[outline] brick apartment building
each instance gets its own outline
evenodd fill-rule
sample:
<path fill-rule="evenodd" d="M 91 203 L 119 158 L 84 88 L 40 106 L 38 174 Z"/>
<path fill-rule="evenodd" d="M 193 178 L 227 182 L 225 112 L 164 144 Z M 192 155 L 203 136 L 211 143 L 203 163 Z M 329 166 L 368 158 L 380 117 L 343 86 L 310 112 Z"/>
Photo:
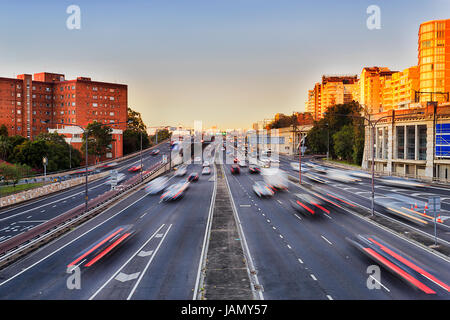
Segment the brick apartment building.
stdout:
<path fill-rule="evenodd" d="M 72 144 L 76 148 L 81 148 L 81 138 L 83 130 L 78 127 L 66 124 L 78 125 L 84 128 L 90 123 L 97 121 L 113 128 L 113 140 L 112 151 L 106 158 L 119 157 L 123 155 L 122 134 L 126 128 L 127 114 L 127 85 L 93 81 L 89 78 L 79 77 L 74 80 L 66 80 L 64 74 L 59 74 L 43 72 L 32 75 L 26 74 L 18 75 L 17 79 L 11 78 L 0 78 L 0 125 L 5 124 L 8 130 L 9 135 L 20 135 L 27 138 L 32 139 L 42 132 L 57 132 L 65 135 L 67 142 Z"/>

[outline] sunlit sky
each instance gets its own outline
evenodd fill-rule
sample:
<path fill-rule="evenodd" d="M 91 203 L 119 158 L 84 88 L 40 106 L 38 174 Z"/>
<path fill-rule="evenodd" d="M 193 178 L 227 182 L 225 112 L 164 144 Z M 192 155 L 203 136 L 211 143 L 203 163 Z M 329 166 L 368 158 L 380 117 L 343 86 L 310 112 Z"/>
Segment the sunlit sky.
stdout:
<path fill-rule="evenodd" d="M 386 66 L 394 70 L 401 70 L 417 64 L 417 34 L 420 23 L 430 20 L 450 18 L 450 0 L 409 1 L 343 0 L 302 1 L 274 0 L 232 0 L 84 1 L 60 1 L 0 1 L 0 77 L 15 77 L 23 73 L 53 72 L 66 74 L 66 80 L 86 75 L 94 80 L 128 84 L 128 106 L 141 113 L 147 126 L 182 125 L 193 127 L 195 120 L 201 120 L 204 127 L 217 126 L 221 128 L 249 128 L 253 122 L 273 117 L 276 112 L 290 114 L 294 111 L 303 111 L 308 91 L 323 74 L 359 74 L 363 66 Z M 81 8 L 81 30 L 70 30 L 65 26 L 68 15 L 65 10 L 72 3 Z M 369 5 L 378 5 L 381 10 L 381 30 L 369 30 L 365 24 L 369 15 L 365 12 Z"/>

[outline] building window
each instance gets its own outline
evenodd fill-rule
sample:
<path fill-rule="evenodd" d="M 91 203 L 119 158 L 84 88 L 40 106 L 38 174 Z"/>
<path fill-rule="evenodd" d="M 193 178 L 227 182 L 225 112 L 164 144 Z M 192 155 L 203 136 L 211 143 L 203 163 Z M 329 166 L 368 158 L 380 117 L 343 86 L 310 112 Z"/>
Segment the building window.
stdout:
<path fill-rule="evenodd" d="M 419 144 L 419 160 L 426 160 L 427 140 L 427 129 L 426 125 L 420 125 L 418 126 Z"/>
<path fill-rule="evenodd" d="M 406 139 L 407 143 L 407 159 L 410 160 L 415 160 L 415 126 L 407 126 L 407 135 Z"/>
<path fill-rule="evenodd" d="M 396 127 L 397 139 L 397 158 L 400 159 L 404 159 L 404 142 L 405 144 L 404 137 L 404 126 L 398 126 Z"/>

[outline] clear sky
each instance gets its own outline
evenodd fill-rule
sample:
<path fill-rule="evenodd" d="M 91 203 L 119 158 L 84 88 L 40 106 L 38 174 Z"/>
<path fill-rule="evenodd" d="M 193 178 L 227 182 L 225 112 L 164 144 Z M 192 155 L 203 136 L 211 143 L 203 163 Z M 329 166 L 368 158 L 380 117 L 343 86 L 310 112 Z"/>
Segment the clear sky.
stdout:
<path fill-rule="evenodd" d="M 255 121 L 273 117 L 276 112 L 288 113 L 304 110 L 307 93 L 323 74 L 359 74 L 363 66 L 386 66 L 394 70 L 401 70 L 417 64 L 417 36 L 419 24 L 429 20 L 450 18 L 450 1 L 446 0 L 369 0 L 324 0 L 320 1 L 282 0 L 217 0 L 97 1 L 12 1 L 0 1 L 0 76 L 11 77 L 24 73 L 51 72 L 64 73 L 67 80 L 84 75 L 94 80 L 127 84 L 129 106 L 142 114 L 146 126 L 173 125 L 180 124 L 193 127 L 195 120 L 202 120 L 205 127 L 216 125 L 222 128 L 248 128 Z M 81 30 L 70 30 L 66 27 L 67 7 L 73 3 L 81 8 Z M 369 30 L 365 24 L 369 15 L 365 11 L 372 4 L 381 8 L 381 30 Z"/>

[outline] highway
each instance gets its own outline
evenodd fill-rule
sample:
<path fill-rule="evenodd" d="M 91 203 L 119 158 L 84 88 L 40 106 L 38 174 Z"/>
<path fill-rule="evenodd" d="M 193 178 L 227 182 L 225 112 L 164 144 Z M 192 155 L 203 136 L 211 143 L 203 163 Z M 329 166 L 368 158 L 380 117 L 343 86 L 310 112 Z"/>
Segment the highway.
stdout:
<path fill-rule="evenodd" d="M 443 279 L 450 279 L 449 262 L 401 238 L 366 221 L 342 208 L 336 207 L 321 216 L 311 220 L 301 215 L 290 206 L 289 201 L 295 193 L 303 191 L 295 184 L 291 182 L 288 190 L 279 192 L 271 199 L 261 199 L 251 190 L 254 182 L 263 179 L 258 175 L 250 175 L 244 167 L 240 174 L 233 175 L 226 169 L 227 176 L 242 226 L 261 282 L 264 287 L 264 299 L 426 299 L 430 297 L 407 286 L 396 277 L 387 272 L 382 272 L 380 290 L 369 290 L 365 284 L 368 278 L 367 267 L 374 263 L 349 245 L 345 238 L 360 234 L 370 234 L 383 239 L 419 261 L 423 261 Z M 448 298 L 448 292 L 435 289 L 439 293 L 431 298 Z"/>
<path fill-rule="evenodd" d="M 277 190 L 272 198 L 259 198 L 253 190 L 253 185 L 264 178 L 261 174 L 250 174 L 247 167 L 242 167 L 239 174 L 231 174 L 232 155 L 223 151 L 225 177 L 231 193 L 233 208 L 243 232 L 242 241 L 262 287 L 260 297 L 269 300 L 408 300 L 412 299 L 429 300 L 449 299 L 450 271 L 450 257 L 438 254 L 360 215 L 347 206 L 338 205 L 347 200 L 369 208 L 371 199 L 356 194 L 370 189 L 369 179 L 353 185 L 330 181 L 325 184 L 315 184 L 316 191 L 304 187 L 293 181 L 289 181 L 287 190 Z M 186 176 L 177 176 L 174 171 L 165 174 L 170 185 L 184 181 L 191 172 L 199 172 L 199 181 L 190 183 L 180 200 L 160 202 L 160 195 L 149 195 L 142 187 L 93 218 L 0 271 L 0 299 L 135 300 L 189 300 L 194 298 L 203 254 L 208 222 L 210 218 L 216 181 L 214 169 L 210 175 L 201 175 L 202 164 L 188 164 Z M 290 203 L 298 194 L 316 196 L 316 192 L 328 202 L 319 215 L 309 216 L 294 209 Z M 400 276 L 406 273 L 376 253 L 397 258 L 415 272 L 416 279 Z M 349 240 L 356 240 L 358 235 L 365 235 L 380 247 L 362 251 Z M 290 167 L 291 158 L 280 156 L 280 167 L 294 178 L 299 174 Z M 377 189 L 377 193 L 396 192 L 412 195 L 410 190 L 400 188 Z M 69 286 L 75 269 L 80 270 L 79 289 Z M 81 192 L 78 204 L 83 202 L 83 189 L 77 187 L 70 191 L 74 194 Z M 369 268 L 382 266 L 378 277 L 369 272 Z M 101 180 L 89 185 L 100 189 L 106 187 Z M 147 166 L 159 157 L 145 157 Z M 42 205 L 51 206 L 50 202 L 61 203 L 45 198 Z M 447 234 L 440 232 L 440 240 L 446 242 Z M 131 164 L 131 160 L 123 167 L 124 173 Z M 17 211 L 17 217 L 28 215 Z M 328 196 L 332 192 L 337 198 Z M 381 257 L 377 262 L 373 257 Z"/>
<path fill-rule="evenodd" d="M 194 287 L 196 283 L 202 247 L 214 186 L 213 175 L 201 176 L 198 182 L 192 182 L 184 197 L 175 202 L 160 202 L 160 195 L 149 195 L 142 189 L 74 230 L 0 272 L 0 298 L 5 299 L 93 299 L 192 299 Z M 112 253 L 91 265 L 84 260 L 76 260 L 89 248 L 118 226 L 134 225 L 135 233 Z M 81 288 L 70 290 L 66 285 L 71 274 L 66 271 L 72 262 L 81 269 Z M 186 176 L 178 177 L 169 173 L 170 184 L 186 180 Z M 188 168 L 188 173 L 195 171 L 201 173 L 201 164 L 191 164 Z"/>
<path fill-rule="evenodd" d="M 0 243 L 10 238 L 28 230 L 57 216 L 85 202 L 85 183 L 80 185 L 51 195 L 26 202 L 10 208 L 6 208 L 0 211 Z M 111 187 L 107 182 L 108 176 L 88 183 L 88 193 L 89 199 L 93 199 L 111 189 Z M 128 169 L 134 165 L 140 165 L 140 156 L 138 155 L 120 162 L 117 167 L 118 172 L 124 174 L 125 178 L 122 182 L 134 175 L 139 174 L 138 172 L 128 172 Z M 150 150 L 143 153 L 143 163 L 144 169 L 150 167 L 160 161 L 163 154 L 168 154 L 169 150 L 168 144 L 166 143 L 158 147 L 161 151 L 159 155 L 153 156 L 149 154 Z"/>

